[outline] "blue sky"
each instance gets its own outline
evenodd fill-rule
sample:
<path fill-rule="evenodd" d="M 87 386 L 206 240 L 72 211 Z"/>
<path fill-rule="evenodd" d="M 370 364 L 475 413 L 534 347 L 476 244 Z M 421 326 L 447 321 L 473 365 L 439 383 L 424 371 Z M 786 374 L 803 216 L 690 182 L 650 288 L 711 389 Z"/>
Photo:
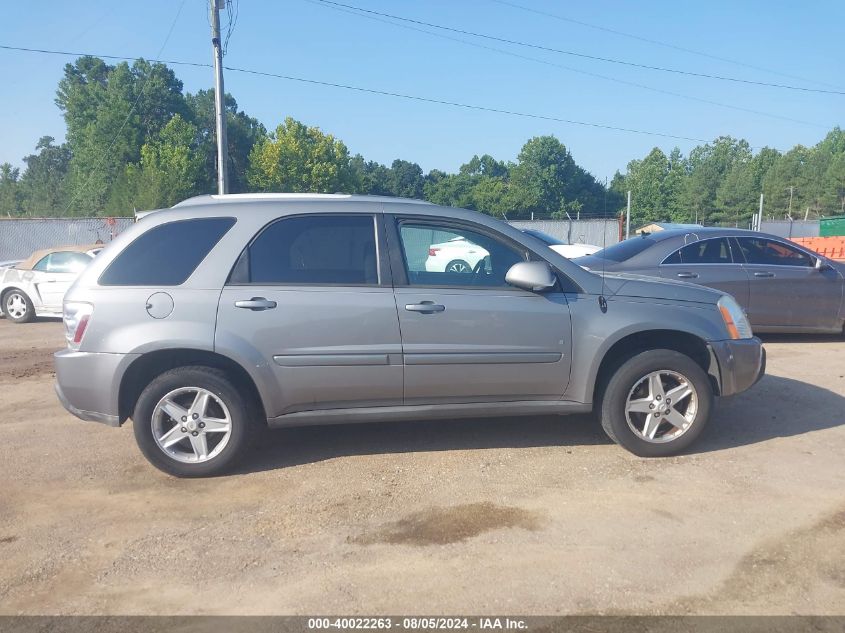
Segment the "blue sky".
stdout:
<path fill-rule="evenodd" d="M 239 18 L 228 47 L 227 65 L 562 118 L 705 139 L 727 134 L 748 139 L 753 147 L 772 146 L 782 150 L 797 144 L 814 145 L 833 125 L 844 125 L 845 95 L 817 94 L 724 82 L 622 66 L 468 38 L 480 44 L 574 68 L 685 95 L 804 121 L 799 123 L 661 94 L 325 8 L 304 0 L 240 0 Z M 641 2 L 598 0 L 589 3 L 512 0 L 542 11 L 802 77 L 797 79 L 716 60 L 531 13 L 488 0 L 338 0 L 364 8 L 541 45 L 640 63 L 805 87 L 845 89 L 841 52 L 845 4 L 839 1 L 797 2 L 771 1 Z M 602 180 L 657 145 L 667 152 L 676 144 L 685 152 L 698 143 L 460 109 L 228 72 L 225 86 L 243 109 L 272 129 L 288 115 L 342 138 L 352 152 L 388 164 L 396 157 L 418 162 L 426 171 L 435 168 L 452 171 L 475 154 L 488 153 L 500 159 L 514 160 L 522 144 L 533 135 L 553 134 L 568 146 L 578 162 Z M 35 0 L 5 4 L 0 44 L 118 55 L 156 57 L 182 0 L 146 0 L 142 2 Z M 42 135 L 64 138 L 64 123 L 54 101 L 56 87 L 68 58 L 0 50 L 0 75 L 4 87 L 0 107 L 0 160 L 19 165 Z M 211 52 L 205 0 L 186 0 L 162 57 L 209 63 Z M 212 86 L 212 69 L 179 66 L 174 69 L 188 92 Z"/>

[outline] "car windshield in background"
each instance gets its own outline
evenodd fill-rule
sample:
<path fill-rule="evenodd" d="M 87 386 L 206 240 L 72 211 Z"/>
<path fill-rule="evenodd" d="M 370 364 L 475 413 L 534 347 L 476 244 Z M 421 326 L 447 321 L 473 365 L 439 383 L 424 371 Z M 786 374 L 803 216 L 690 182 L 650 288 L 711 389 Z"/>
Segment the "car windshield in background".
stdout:
<path fill-rule="evenodd" d="M 645 237 L 638 237 L 628 239 L 596 252 L 593 256 L 616 262 L 621 262 L 626 261 L 644 251 L 655 243 L 652 239 Z"/>
<path fill-rule="evenodd" d="M 565 245 L 568 243 L 541 231 L 532 229 L 528 229 L 523 232 L 541 241 L 550 246 L 555 245 Z"/>

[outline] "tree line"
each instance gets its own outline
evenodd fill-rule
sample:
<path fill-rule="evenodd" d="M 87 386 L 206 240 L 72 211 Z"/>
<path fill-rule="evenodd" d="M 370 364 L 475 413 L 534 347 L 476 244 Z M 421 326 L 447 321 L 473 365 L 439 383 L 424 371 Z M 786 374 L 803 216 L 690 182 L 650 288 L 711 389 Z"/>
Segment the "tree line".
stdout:
<path fill-rule="evenodd" d="M 231 192 L 346 192 L 425 199 L 438 204 L 468 208 L 508 219 L 608 216 L 623 210 L 627 191 L 632 191 L 632 222 L 673 221 L 746 226 L 763 192 L 766 216 L 802 218 L 845 213 L 845 132 L 836 126 L 813 148 L 799 145 L 784 153 L 766 146 L 755 153 L 746 141 L 725 136 L 694 148 L 685 157 L 677 147 L 667 155 L 657 147 L 642 159 L 631 160 L 607 187 L 577 163 L 565 145 L 552 135 L 529 138 L 514 161 L 500 161 L 489 155 L 474 156 L 454 174 L 435 169 L 427 173 L 415 162 L 397 158 L 389 166 L 351 154 L 343 141 L 289 117 L 271 131 L 239 109 L 233 96 L 225 95 Z M 7 163 L 0 165 L 0 214 L 7 216 L 110 216 L 170 206 L 188 197 L 215 191 L 216 161 L 213 91 L 186 92 L 173 71 L 164 64 L 140 60 L 110 65 L 100 58 L 85 56 L 66 66 L 54 100 L 68 127 L 64 144 L 46 135 L 37 142 L 34 153 L 25 157 L 23 171 Z"/>

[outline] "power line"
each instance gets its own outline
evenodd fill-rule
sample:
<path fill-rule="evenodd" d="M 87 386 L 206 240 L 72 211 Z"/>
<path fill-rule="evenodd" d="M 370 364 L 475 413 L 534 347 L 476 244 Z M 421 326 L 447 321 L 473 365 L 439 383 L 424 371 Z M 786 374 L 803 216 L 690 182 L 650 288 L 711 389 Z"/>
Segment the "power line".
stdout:
<path fill-rule="evenodd" d="M 90 173 L 87 180 L 84 183 L 73 195 L 65 208 L 65 215 L 79 196 L 81 192 L 88 188 L 93 179 L 94 175 L 101 167 L 110 153 L 115 143 L 135 111 L 152 74 L 152 68 L 150 73 L 145 79 L 131 108 L 123 122 L 105 151 L 101 156 L 95 168 Z M 159 57 L 168 43 L 180 15 L 185 4 L 186 0 L 182 0 L 177 11 L 164 40 L 156 56 Z"/>
<path fill-rule="evenodd" d="M 276 78 L 296 82 L 348 90 L 352 91 L 449 106 L 459 108 L 533 119 L 549 121 L 581 126 L 674 139 L 706 143 L 707 139 L 661 132 L 584 121 L 481 105 L 395 92 L 295 76 L 224 65 L 225 70 L 246 74 Z M 37 48 L 19 47 L 0 44 L 0 49 L 70 56 L 90 56 L 104 59 L 125 60 L 134 59 L 133 57 L 112 55 L 102 55 L 91 53 L 61 51 Z M 210 68 L 212 64 L 179 60 L 152 59 L 148 61 L 177 65 Z"/>
<path fill-rule="evenodd" d="M 781 76 L 835 88 L 840 88 L 840 86 L 791 74 L 725 57 L 657 40 L 583 21 L 526 6 L 505 0 L 488 0 L 491 2 L 562 21 L 605 32 L 695 55 Z"/>
<path fill-rule="evenodd" d="M 528 56 L 504 49 L 495 47 L 406 24 L 398 23 L 390 20 L 348 9 L 324 4 L 321 0 L 304 0 L 309 3 L 328 9 L 387 24 L 395 27 L 407 29 L 443 39 L 533 62 L 609 81 L 639 88 L 657 93 L 716 106 L 768 117 L 814 127 L 828 129 L 829 126 L 790 117 L 693 96 L 675 92 L 635 82 L 613 77 L 560 64 L 536 57 Z"/>
<path fill-rule="evenodd" d="M 708 142 L 704 139 L 637 129 L 568 119 L 546 115 L 537 114 L 452 101 L 362 87 L 346 84 L 337 83 L 235 67 L 225 66 L 230 71 L 282 79 L 292 81 L 379 95 L 450 106 L 467 109 L 563 123 L 597 128 L 697 142 Z"/>
<path fill-rule="evenodd" d="M 593 55 L 495 36 L 403 17 L 328 0 L 315 0 L 321 3 L 340 7 L 411 23 L 493 41 L 592 60 L 645 69 L 688 76 L 692 76 L 730 82 L 815 93 L 845 95 L 845 91 L 839 90 L 828 90 L 817 88 L 811 88 L 724 76 L 651 65 Z"/>

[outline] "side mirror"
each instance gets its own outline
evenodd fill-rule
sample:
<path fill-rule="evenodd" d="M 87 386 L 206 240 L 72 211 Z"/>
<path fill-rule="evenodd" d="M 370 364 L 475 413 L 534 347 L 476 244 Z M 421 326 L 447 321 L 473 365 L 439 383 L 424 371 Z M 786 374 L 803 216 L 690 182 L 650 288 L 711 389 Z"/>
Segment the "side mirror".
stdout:
<path fill-rule="evenodd" d="M 556 277 L 547 263 L 540 261 L 534 261 L 530 262 L 520 262 L 513 265 L 507 272 L 504 280 L 509 284 L 518 288 L 534 292 L 544 291 L 554 287 L 557 281 Z"/>
<path fill-rule="evenodd" d="M 821 272 L 829 270 L 832 270 L 832 266 L 827 262 L 820 257 L 816 257 L 814 265 L 815 270 Z"/>

